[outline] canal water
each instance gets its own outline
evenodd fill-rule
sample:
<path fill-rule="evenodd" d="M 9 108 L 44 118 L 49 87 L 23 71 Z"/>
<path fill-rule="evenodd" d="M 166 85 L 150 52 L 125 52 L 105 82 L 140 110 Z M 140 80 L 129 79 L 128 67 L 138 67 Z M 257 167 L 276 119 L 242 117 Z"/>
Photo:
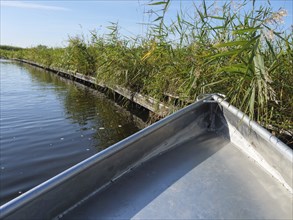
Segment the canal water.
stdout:
<path fill-rule="evenodd" d="M 96 153 L 143 128 L 144 124 L 137 118 L 107 98 L 102 94 L 40 69 L 10 61 L 0 60 L 1 69 L 0 106 L 1 110 L 0 129 L 1 140 L 0 147 L 0 204 L 5 203 L 71 166 Z"/>

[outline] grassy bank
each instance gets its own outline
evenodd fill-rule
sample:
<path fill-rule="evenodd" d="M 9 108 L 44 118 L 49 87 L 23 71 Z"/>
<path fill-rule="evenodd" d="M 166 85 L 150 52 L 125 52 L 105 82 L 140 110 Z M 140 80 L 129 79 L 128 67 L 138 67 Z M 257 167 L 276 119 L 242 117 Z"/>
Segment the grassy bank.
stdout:
<path fill-rule="evenodd" d="M 90 39 L 83 36 L 69 37 L 67 48 L 50 48 L 43 46 L 31 48 L 12 50 L 1 47 L 1 57 L 27 59 L 51 67 L 60 68 L 96 77 L 99 82 L 106 82 L 114 85 L 118 84 L 128 89 L 165 101 L 166 94 L 179 98 L 181 105 L 193 102 L 198 95 L 206 93 L 219 93 L 226 94 L 228 101 L 240 109 L 262 125 L 280 136 L 285 137 L 288 144 L 292 143 L 293 125 L 292 119 L 293 99 L 293 64 L 292 31 L 283 31 L 282 17 L 286 15 L 286 11 L 282 9 L 274 12 L 268 3 L 258 7 L 254 5 L 254 1 L 244 1 L 237 5 L 232 1 L 219 6 L 209 1 L 196 2 L 192 13 L 179 10 L 176 17 L 169 19 L 168 14 L 168 6 L 173 3 L 169 1 L 153 1 L 148 6 L 153 12 L 146 36 L 129 37 L 120 35 L 118 24 L 113 23 L 108 27 L 109 34 L 100 36 L 92 31 Z"/>

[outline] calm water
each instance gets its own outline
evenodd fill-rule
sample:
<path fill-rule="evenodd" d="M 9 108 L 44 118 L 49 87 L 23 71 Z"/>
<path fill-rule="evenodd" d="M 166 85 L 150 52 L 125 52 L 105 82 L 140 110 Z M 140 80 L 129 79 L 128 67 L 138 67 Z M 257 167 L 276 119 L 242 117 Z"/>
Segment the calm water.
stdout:
<path fill-rule="evenodd" d="M 0 205 L 28 190 L 82 160 L 100 151 L 110 145 L 138 131 L 143 125 L 131 114 L 107 99 L 101 94 L 75 84 L 45 71 L 25 65 L 0 60 L 1 70 L 1 82 L 0 95 L 1 119 L 0 123 L 1 145 L 0 172 L 1 176 Z"/>

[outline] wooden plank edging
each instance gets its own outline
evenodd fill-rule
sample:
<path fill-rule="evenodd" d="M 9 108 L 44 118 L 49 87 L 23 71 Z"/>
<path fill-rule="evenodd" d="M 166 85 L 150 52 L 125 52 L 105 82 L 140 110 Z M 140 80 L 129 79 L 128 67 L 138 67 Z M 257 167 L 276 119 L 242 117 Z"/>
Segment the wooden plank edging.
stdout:
<path fill-rule="evenodd" d="M 154 113 L 160 117 L 164 117 L 169 114 L 173 112 L 175 109 L 153 98 L 136 92 L 132 92 L 132 91 L 126 88 L 122 87 L 118 85 L 112 86 L 105 83 L 101 83 L 97 82 L 96 78 L 91 76 L 83 75 L 85 74 L 71 72 L 61 69 L 54 68 L 45 66 L 28 60 L 20 59 L 12 59 L 12 60 L 24 63 L 44 69 L 55 73 L 59 75 L 63 75 L 67 76 L 67 78 L 78 80 L 95 85 L 99 87 L 113 91 L 135 103 L 145 108 Z"/>

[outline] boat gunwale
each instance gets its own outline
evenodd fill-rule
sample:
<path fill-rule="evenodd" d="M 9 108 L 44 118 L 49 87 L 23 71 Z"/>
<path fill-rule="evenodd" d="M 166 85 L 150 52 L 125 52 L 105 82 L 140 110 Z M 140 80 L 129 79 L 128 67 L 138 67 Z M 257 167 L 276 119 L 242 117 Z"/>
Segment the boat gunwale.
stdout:
<path fill-rule="evenodd" d="M 118 153 L 124 149 L 126 149 L 143 138 L 153 133 L 167 125 L 171 122 L 173 122 L 185 115 L 195 110 L 199 107 L 210 103 L 211 106 L 216 104 L 222 107 L 240 120 L 247 126 L 253 130 L 265 140 L 271 142 L 270 146 L 273 146 L 280 154 L 288 159 L 292 164 L 293 151 L 281 141 L 255 122 L 251 120 L 248 116 L 216 94 L 211 94 L 194 103 L 161 120 L 138 132 L 132 135 L 86 159 L 55 176 L 35 187 L 16 198 L 6 203 L 0 207 L 0 214 L 1 218 L 9 217 L 13 213 L 21 208 L 25 205 L 35 200 L 40 196 L 45 193 L 55 189 L 58 186 L 64 183 L 68 180 L 89 169 L 100 162 Z M 210 111 L 209 114 L 213 114 Z M 130 167 L 129 170 L 133 168 Z"/>
<path fill-rule="evenodd" d="M 4 218 L 19 209 L 24 205 L 36 199 L 41 195 L 53 189 L 57 186 L 76 176 L 86 170 L 103 160 L 106 159 L 128 147 L 138 141 L 142 138 L 148 135 L 165 126 L 169 123 L 178 119 L 183 115 L 196 108 L 196 107 L 204 104 L 203 100 L 194 103 L 176 112 L 176 114 L 172 114 L 160 120 L 130 136 L 112 145 L 107 148 L 67 169 L 44 182 L 36 186 L 19 196 L 15 198 L 0 206 L 0 217 Z"/>
<path fill-rule="evenodd" d="M 212 98 L 217 102 L 223 107 L 234 115 L 240 120 L 238 121 L 242 121 L 264 139 L 270 142 L 275 149 L 277 150 L 293 163 L 293 150 L 279 139 L 264 128 L 259 124 L 253 120 L 252 120 L 244 113 L 238 109 L 234 106 L 230 104 L 222 98 L 219 96 L 213 93 Z"/>

